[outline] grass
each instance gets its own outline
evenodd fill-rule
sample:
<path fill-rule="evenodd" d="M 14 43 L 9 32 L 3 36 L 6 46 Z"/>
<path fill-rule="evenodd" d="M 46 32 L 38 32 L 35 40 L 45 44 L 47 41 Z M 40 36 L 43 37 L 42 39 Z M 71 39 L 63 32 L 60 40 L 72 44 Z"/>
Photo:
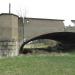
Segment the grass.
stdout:
<path fill-rule="evenodd" d="M 75 75 L 75 55 L 74 54 L 72 55 L 65 55 L 67 54 L 63 55 L 61 54 L 58 56 L 57 54 L 53 55 L 45 54 L 47 55 L 42 54 L 40 55 L 30 55 L 20 56 L 14 57 L 4 58 L 0 59 L 0 75 Z"/>

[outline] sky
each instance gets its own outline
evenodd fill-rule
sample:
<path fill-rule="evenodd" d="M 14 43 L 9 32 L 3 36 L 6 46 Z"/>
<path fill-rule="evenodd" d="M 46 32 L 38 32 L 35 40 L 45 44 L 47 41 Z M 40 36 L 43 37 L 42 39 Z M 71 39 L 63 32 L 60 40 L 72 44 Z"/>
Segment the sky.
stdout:
<path fill-rule="evenodd" d="M 40 18 L 55 19 L 62 19 L 67 20 L 65 22 L 66 26 L 71 24 L 72 25 L 70 21 L 71 20 L 75 20 L 75 0 L 0 0 L 0 13 L 8 13 L 9 11 L 9 3 L 11 3 L 11 13 L 13 13 L 17 15 L 25 17 Z"/>

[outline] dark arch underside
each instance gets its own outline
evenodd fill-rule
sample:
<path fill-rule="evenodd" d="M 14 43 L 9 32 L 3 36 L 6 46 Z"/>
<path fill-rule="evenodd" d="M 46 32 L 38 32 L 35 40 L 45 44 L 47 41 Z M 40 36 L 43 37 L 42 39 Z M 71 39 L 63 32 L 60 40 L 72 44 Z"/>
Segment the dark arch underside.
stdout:
<path fill-rule="evenodd" d="M 75 32 L 57 32 L 53 33 L 50 33 L 38 36 L 26 41 L 25 43 L 24 41 L 20 48 L 20 50 L 22 50 L 25 44 L 30 43 L 28 42 L 36 40 L 41 39 L 49 39 L 61 42 L 61 43 L 66 44 L 66 43 L 69 44 L 75 44 Z"/>

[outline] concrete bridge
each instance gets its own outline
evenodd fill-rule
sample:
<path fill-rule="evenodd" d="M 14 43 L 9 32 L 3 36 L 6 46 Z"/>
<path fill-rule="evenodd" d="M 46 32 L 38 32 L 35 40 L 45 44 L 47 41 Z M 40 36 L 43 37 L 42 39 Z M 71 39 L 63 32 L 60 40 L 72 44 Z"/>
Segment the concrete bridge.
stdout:
<path fill-rule="evenodd" d="M 3 13 L 4 14 L 0 14 L 0 57 L 1 55 L 8 56 L 14 56 L 19 54 L 19 50 L 21 50 L 25 44 L 36 39 L 45 39 L 43 38 L 57 40 L 62 42 L 63 39 L 63 41 L 67 40 L 70 35 L 71 37 L 71 33 L 68 33 L 64 32 L 64 28 L 65 28 L 63 21 L 65 20 L 52 19 L 48 19 L 36 18 L 24 18 L 17 16 L 13 14 Z M 73 39 L 74 39 L 75 36 L 73 36 L 72 37 L 71 41 Z M 73 35 L 74 35 L 75 35 L 75 34 L 74 32 Z M 68 42 L 70 40 L 67 41 Z"/>
<path fill-rule="evenodd" d="M 21 41 L 24 39 L 24 41 L 28 40 L 35 37 L 46 34 L 56 32 L 64 32 L 64 28 L 65 28 L 63 21 L 65 20 L 52 19 L 48 19 L 36 18 L 24 18 L 24 21 L 23 18 L 20 18 L 19 21 L 20 22 L 19 29 L 19 40 L 22 45 Z M 22 22 L 22 20 L 23 20 L 23 21 Z"/>

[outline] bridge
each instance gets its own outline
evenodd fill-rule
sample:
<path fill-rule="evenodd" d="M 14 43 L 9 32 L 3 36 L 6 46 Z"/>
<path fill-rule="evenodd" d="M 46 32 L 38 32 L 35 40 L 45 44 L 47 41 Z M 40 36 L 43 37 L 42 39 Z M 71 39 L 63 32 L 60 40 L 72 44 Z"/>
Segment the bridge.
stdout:
<path fill-rule="evenodd" d="M 22 50 L 24 46 L 25 45 L 30 42 L 35 40 L 42 39 L 48 39 L 58 41 L 62 43 L 63 44 L 65 45 L 63 46 L 70 46 L 72 43 L 72 46 L 75 46 L 74 43 L 75 43 L 74 36 L 75 38 L 75 33 L 73 32 L 64 32 L 64 28 L 65 28 L 63 21 L 65 20 L 51 19 L 43 19 L 39 18 L 41 19 L 37 18 L 25 18 L 24 21 L 24 34 L 23 32 L 24 36 L 23 36 L 25 40 L 25 42 L 24 40 L 22 44 L 21 42 L 20 50 Z"/>
<path fill-rule="evenodd" d="M 64 32 L 64 28 L 65 28 L 63 21 L 65 20 L 56 19 L 52 19 L 36 18 L 29 18 L 25 17 L 27 18 L 20 17 L 16 15 L 9 13 L 11 14 L 7 13 L 2 13 L 4 14 L 0 14 L 0 53 L 1 53 L 0 55 L 5 55 L 6 57 L 6 55 L 10 56 L 14 56 L 19 54 L 19 50 L 23 49 L 24 45 L 31 41 L 38 39 L 50 39 L 62 42 L 63 43 L 75 43 L 74 39 L 75 35 L 75 33 L 69 32 Z"/>
<path fill-rule="evenodd" d="M 38 36 L 41 35 L 42 35 L 55 32 L 64 32 L 64 28 L 65 28 L 63 21 L 65 20 L 53 19 L 49 19 L 35 18 L 23 18 L 25 19 L 21 18 L 19 20 L 20 24 L 19 22 L 19 38 L 20 46 L 22 44 L 22 40 L 24 40 L 25 41 Z M 24 21 L 24 22 L 23 23 L 23 21 Z"/>

